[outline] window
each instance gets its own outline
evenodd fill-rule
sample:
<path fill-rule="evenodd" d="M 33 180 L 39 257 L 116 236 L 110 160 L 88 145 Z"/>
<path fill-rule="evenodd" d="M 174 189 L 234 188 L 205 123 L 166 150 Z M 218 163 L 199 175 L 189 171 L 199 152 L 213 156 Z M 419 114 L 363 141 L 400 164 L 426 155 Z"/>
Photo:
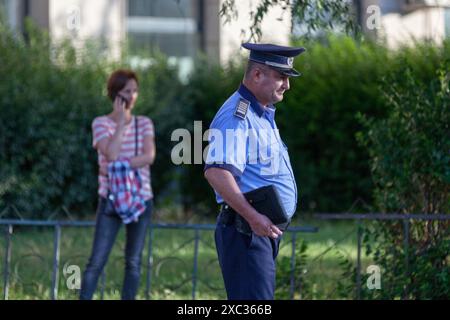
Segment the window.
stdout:
<path fill-rule="evenodd" d="M 164 17 L 177 17 L 175 18 L 184 17 L 193 17 L 193 3 L 197 1 L 183 0 L 154 0 L 150 1 L 146 0 L 129 0 L 129 16 L 141 16 Z"/>
<path fill-rule="evenodd" d="M 17 17 L 18 19 L 17 12 L 17 7 L 18 5 L 16 0 L 0 0 L 0 13 L 2 20 L 4 17 L 6 21 L 10 26 L 13 29 L 17 28 Z"/>
<path fill-rule="evenodd" d="M 194 56 L 195 56 L 199 47 L 198 15 L 200 0 L 128 0 L 127 32 L 131 53 L 137 55 L 142 51 L 151 52 L 160 52 L 182 64 L 192 64 Z M 190 67 L 185 66 L 180 66 L 185 69 Z"/>
<path fill-rule="evenodd" d="M 450 8 L 446 8 L 444 13 L 445 25 L 445 36 L 446 38 L 450 38 Z"/>

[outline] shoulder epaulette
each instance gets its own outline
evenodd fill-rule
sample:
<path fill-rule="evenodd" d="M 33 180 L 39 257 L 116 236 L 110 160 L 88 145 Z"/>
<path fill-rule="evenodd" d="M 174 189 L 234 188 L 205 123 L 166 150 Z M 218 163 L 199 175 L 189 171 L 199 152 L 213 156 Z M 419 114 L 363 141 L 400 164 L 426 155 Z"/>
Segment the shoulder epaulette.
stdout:
<path fill-rule="evenodd" d="M 236 108 L 234 114 L 236 116 L 242 119 L 245 119 L 250 105 L 250 101 L 247 100 L 243 98 L 240 98 L 236 106 Z"/>

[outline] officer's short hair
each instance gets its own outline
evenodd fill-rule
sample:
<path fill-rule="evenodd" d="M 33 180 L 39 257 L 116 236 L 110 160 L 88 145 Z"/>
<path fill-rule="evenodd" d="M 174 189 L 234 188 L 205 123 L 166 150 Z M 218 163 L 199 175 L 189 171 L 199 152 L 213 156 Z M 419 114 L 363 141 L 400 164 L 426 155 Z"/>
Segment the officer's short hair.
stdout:
<path fill-rule="evenodd" d="M 254 69 L 258 67 L 259 68 L 263 70 L 269 70 L 269 68 L 263 64 L 250 60 L 248 60 L 248 61 L 245 73 L 245 78 L 249 78 L 251 73 L 253 70 Z"/>

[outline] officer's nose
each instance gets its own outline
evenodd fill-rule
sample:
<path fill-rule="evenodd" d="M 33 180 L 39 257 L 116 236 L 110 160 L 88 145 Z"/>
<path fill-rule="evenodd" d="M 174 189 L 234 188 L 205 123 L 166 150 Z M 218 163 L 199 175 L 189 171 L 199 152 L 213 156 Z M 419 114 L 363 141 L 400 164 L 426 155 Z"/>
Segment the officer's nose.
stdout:
<path fill-rule="evenodd" d="M 290 86 L 289 79 L 289 77 L 285 77 L 283 83 L 284 88 L 285 90 L 289 90 Z"/>

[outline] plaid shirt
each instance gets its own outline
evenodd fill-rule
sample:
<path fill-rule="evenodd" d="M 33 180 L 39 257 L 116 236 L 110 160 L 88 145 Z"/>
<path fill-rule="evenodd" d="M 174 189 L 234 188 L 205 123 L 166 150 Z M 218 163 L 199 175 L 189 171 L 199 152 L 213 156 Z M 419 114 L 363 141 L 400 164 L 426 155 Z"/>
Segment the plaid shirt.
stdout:
<path fill-rule="evenodd" d="M 142 187 L 141 180 L 138 170 L 132 170 L 129 159 L 125 158 L 121 159 L 108 164 L 108 179 L 110 194 L 110 198 L 113 202 L 115 210 L 125 224 L 127 224 L 138 220 L 139 216 L 145 211 L 146 207 L 144 198 L 141 194 Z"/>

